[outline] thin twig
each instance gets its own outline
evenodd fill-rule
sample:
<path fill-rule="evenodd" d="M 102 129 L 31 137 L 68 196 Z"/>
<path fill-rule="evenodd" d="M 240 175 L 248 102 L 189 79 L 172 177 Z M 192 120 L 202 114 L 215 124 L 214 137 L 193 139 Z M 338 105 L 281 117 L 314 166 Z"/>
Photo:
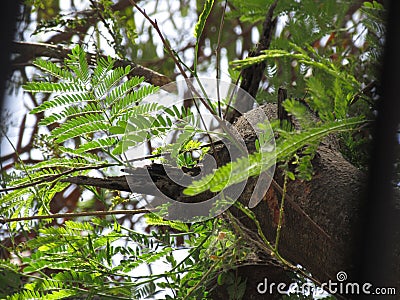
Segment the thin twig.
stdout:
<path fill-rule="evenodd" d="M 74 218 L 88 216 L 93 216 L 91 217 L 97 216 L 120 215 L 118 214 L 132 215 L 145 213 L 152 212 L 152 209 L 136 209 L 134 210 L 123 210 L 101 211 L 82 212 L 76 213 L 65 213 L 46 215 L 40 215 L 24 217 L 10 218 L 0 218 L 0 224 L 11 223 L 9 222 L 27 221 L 34 220 L 49 219 L 70 218 Z"/>
<path fill-rule="evenodd" d="M 63 172 L 59 174 L 53 175 L 34 182 L 31 182 L 27 184 L 9 187 L 7 188 L 0 189 L 0 192 L 6 192 L 14 190 L 21 189 L 34 186 L 44 182 L 50 182 L 59 178 L 60 177 L 64 176 L 77 171 L 92 170 L 99 169 L 107 167 L 116 166 L 120 165 L 118 164 L 101 164 L 103 165 L 93 166 L 79 167 L 68 170 Z"/>
<path fill-rule="evenodd" d="M 188 76 L 182 66 L 182 65 L 177 58 L 174 53 L 166 39 L 164 37 L 158 25 L 156 20 L 152 20 L 145 11 L 138 6 L 133 0 L 129 0 L 134 7 L 146 18 L 156 31 L 160 38 L 166 50 L 170 56 L 174 61 L 175 64 L 191 89 L 199 99 L 202 103 L 217 119 L 221 124 L 222 121 L 214 112 L 212 108 L 198 93 L 194 88 L 190 81 Z M 201 118 L 201 113 L 200 116 Z"/>
<path fill-rule="evenodd" d="M 215 51 L 216 57 L 216 68 L 217 88 L 218 112 L 219 116 L 221 119 L 222 117 L 221 102 L 220 96 L 219 85 L 220 76 L 221 78 L 220 71 L 221 73 L 220 66 L 220 61 L 221 41 L 221 37 L 224 24 L 226 8 L 227 6 L 227 0 L 226 0 L 223 8 L 218 35 L 217 46 Z"/>
<path fill-rule="evenodd" d="M 188 76 L 183 68 L 181 63 L 177 57 L 167 41 L 164 37 L 158 25 L 156 20 L 152 20 L 145 11 L 138 6 L 133 0 L 129 0 L 134 7 L 145 17 L 156 31 L 160 38 L 166 50 L 172 59 L 179 70 L 181 74 L 184 78 L 190 89 L 195 95 L 199 97 L 199 99 L 207 109 L 212 114 L 216 116 L 212 108 L 197 92 L 190 81 Z M 193 102 L 200 117 L 202 123 L 206 131 L 211 143 L 213 142 L 208 130 L 197 103 L 194 100 Z M 215 151 L 213 143 L 212 147 L 215 153 Z"/>
<path fill-rule="evenodd" d="M 371 91 L 376 85 L 376 82 L 374 81 L 372 81 L 361 90 L 354 95 L 350 101 L 349 105 L 351 106 L 352 105 L 356 102 L 361 98 L 363 99 L 361 96 L 367 92 Z M 370 105 L 372 106 L 375 104 L 373 103 L 367 99 L 364 100 Z"/>
<path fill-rule="evenodd" d="M 147 13 L 136 4 L 133 0 L 129 0 L 134 7 L 146 18 L 156 31 L 160 38 L 168 54 L 170 55 L 181 74 L 184 78 L 188 86 L 193 93 L 198 97 L 200 101 L 205 107 L 215 118 L 221 127 L 227 132 L 232 134 L 231 130 L 227 127 L 223 120 L 216 114 L 212 108 L 207 102 L 197 91 L 194 87 L 185 71 L 182 66 L 182 65 L 176 56 L 174 52 L 167 41 L 164 37 L 158 25 L 156 20 L 152 20 Z M 245 153 L 246 153 L 245 147 L 239 143 L 236 143 L 239 148 Z M 198 111 L 200 117 L 203 123 L 205 124 L 200 111 Z M 211 144 L 213 142 L 210 135 L 209 136 Z M 197 104 L 196 106 L 197 110 L 199 110 Z M 208 129 L 205 127 L 206 131 Z M 193 102 L 196 104 L 196 101 Z M 214 148 L 214 146 L 211 147 Z"/>

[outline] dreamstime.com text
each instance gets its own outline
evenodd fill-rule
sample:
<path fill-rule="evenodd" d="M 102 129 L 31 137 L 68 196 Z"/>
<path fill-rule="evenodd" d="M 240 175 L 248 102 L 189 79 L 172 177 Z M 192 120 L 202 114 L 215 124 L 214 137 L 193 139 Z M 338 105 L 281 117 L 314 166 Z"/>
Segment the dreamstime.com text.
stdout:
<path fill-rule="evenodd" d="M 347 273 L 341 271 L 336 274 L 337 282 L 330 280 L 318 286 L 311 282 L 306 282 L 302 283 L 296 282 L 289 284 L 281 282 L 280 283 L 268 282 L 267 278 L 257 284 L 257 292 L 260 294 L 273 294 L 277 293 L 285 295 L 292 294 L 298 294 L 318 296 L 322 296 L 328 293 L 332 295 L 336 294 L 349 295 L 384 295 L 393 296 L 397 294 L 396 287 L 376 287 L 369 283 L 365 283 L 347 282 Z"/>

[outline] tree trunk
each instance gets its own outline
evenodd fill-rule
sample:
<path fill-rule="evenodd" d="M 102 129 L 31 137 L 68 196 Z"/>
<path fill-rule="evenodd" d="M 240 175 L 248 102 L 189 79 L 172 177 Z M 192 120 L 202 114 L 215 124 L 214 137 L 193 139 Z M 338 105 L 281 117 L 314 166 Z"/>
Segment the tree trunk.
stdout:
<path fill-rule="evenodd" d="M 314 173 L 311 181 L 296 180 L 288 182 L 284 211 L 284 222 L 281 230 L 279 244 L 279 253 L 294 265 L 301 265 L 315 279 L 321 283 L 340 282 L 336 277 L 345 272 L 347 276 L 347 282 L 352 283 L 355 276 L 355 260 L 359 238 L 359 229 L 361 210 L 366 197 L 365 193 L 367 176 L 345 159 L 338 150 L 334 138 L 328 137 L 320 144 L 313 162 Z M 245 299 L 274 299 L 279 298 L 274 288 L 275 294 L 260 294 L 257 290 L 257 285 L 266 279 L 270 283 L 287 282 L 291 275 L 287 274 L 286 281 L 282 279 L 286 271 L 282 267 L 280 275 L 275 268 L 266 262 L 263 270 L 259 265 L 252 267 L 239 268 L 239 275 L 247 279 L 249 283 L 246 290 Z M 276 217 L 282 195 L 282 190 L 272 185 L 256 208 L 252 209 L 269 241 L 275 241 L 277 225 Z M 393 281 L 386 285 L 400 287 L 400 245 L 387 245 L 393 247 L 393 269 L 387 271 L 392 273 Z M 247 140 L 251 137 L 252 131 L 245 118 L 241 118 L 235 125 L 242 136 Z M 256 180 L 251 178 L 240 198 L 241 202 L 246 205 L 252 193 Z M 255 223 L 234 208 L 230 208 L 239 220 L 247 227 L 256 232 Z M 270 120 L 277 117 L 277 106 L 268 104 L 262 107 Z M 283 178 L 277 167 L 274 178 L 278 185 L 283 186 Z M 252 111 L 247 114 L 247 119 L 252 119 Z M 398 217 L 400 209 L 396 209 Z M 342 297 L 352 297 L 347 294 Z"/>

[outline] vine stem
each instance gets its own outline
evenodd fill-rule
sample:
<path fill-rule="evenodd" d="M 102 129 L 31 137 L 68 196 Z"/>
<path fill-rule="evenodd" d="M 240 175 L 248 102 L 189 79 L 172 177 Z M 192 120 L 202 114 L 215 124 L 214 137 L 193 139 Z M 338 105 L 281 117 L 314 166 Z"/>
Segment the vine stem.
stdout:
<path fill-rule="evenodd" d="M 252 212 L 240 202 L 235 202 L 235 206 L 240 210 L 248 217 L 253 221 L 257 228 L 257 232 L 259 237 L 264 244 L 268 251 L 270 251 L 271 256 L 275 257 L 279 262 L 292 271 L 303 276 L 303 277 L 308 279 L 318 286 L 322 286 L 322 283 L 313 277 L 305 271 L 301 269 L 287 260 L 283 257 L 282 257 L 277 248 L 272 246 L 272 245 L 266 237 L 263 232 L 261 225 Z M 338 295 L 340 298 L 342 296 Z"/>
<path fill-rule="evenodd" d="M 275 247 L 274 247 L 276 252 L 278 252 L 278 245 L 279 243 L 281 230 L 283 221 L 284 209 L 284 205 L 287 189 L 287 183 L 288 177 L 286 173 L 285 172 L 284 179 L 283 188 L 281 201 L 279 213 L 279 217 L 278 224 L 276 232 Z"/>
<path fill-rule="evenodd" d="M 24 217 L 10 218 L 0 218 L 0 224 L 22 221 L 38 220 L 45 219 L 71 218 L 81 217 L 88 216 L 93 216 L 91 217 L 97 216 L 120 215 L 118 214 L 132 215 L 146 213 L 153 211 L 150 209 L 135 209 L 133 210 L 124 210 L 102 211 L 81 212 L 77 213 L 65 213 L 46 215 L 40 215 Z"/>

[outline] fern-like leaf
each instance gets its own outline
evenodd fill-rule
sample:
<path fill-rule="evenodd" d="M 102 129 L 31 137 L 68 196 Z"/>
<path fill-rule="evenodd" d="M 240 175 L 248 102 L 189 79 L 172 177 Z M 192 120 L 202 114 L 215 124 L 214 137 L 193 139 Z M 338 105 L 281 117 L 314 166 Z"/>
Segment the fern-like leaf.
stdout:
<path fill-rule="evenodd" d="M 97 60 L 97 64 L 94 69 L 93 72 L 92 85 L 94 86 L 98 85 L 99 82 L 103 80 L 106 75 L 113 69 L 114 64 L 114 60 L 110 57 L 105 58 L 101 57 Z"/>
<path fill-rule="evenodd" d="M 270 59 L 283 58 L 290 58 L 306 65 L 320 70 L 334 77 L 339 79 L 347 84 L 358 85 L 358 81 L 350 74 L 346 72 L 342 72 L 328 59 L 316 56 L 315 51 L 308 48 L 319 60 L 314 59 L 306 52 L 300 47 L 291 43 L 294 51 L 290 51 L 278 49 L 264 50 L 262 54 L 258 56 L 254 57 L 249 57 L 245 59 L 233 61 L 231 64 L 237 68 L 245 68 L 252 65 L 261 63 Z"/>
<path fill-rule="evenodd" d="M 119 67 L 108 73 L 97 85 L 93 87 L 94 94 L 97 99 L 101 99 L 106 96 L 106 95 L 111 89 L 117 85 L 122 81 L 124 77 L 128 75 L 130 71 L 130 67 L 128 66 L 125 68 Z"/>
<path fill-rule="evenodd" d="M 256 176 L 267 170 L 275 164 L 275 157 L 277 161 L 286 161 L 290 159 L 293 154 L 307 145 L 316 143 L 324 137 L 332 133 L 337 132 L 350 130 L 355 127 L 361 125 L 366 122 L 355 117 L 347 120 L 328 122 L 318 127 L 312 128 L 299 133 L 288 133 L 285 137 L 278 140 L 275 153 L 268 152 L 264 153 L 258 152 L 251 154 L 246 157 L 242 157 L 219 168 L 212 174 L 206 176 L 199 180 L 194 182 L 184 190 L 184 194 L 192 196 L 208 190 L 215 192 L 221 191 L 228 186 L 241 182 L 252 176 Z"/>
<path fill-rule="evenodd" d="M 146 223 L 149 225 L 163 226 L 167 226 L 180 231 L 184 232 L 188 232 L 189 228 L 187 224 L 182 222 L 165 220 L 163 219 L 159 216 L 155 214 L 145 214 Z"/>
<path fill-rule="evenodd" d="M 63 124 L 52 131 L 51 134 L 56 139 L 57 143 L 61 143 L 69 139 L 89 134 L 100 131 L 106 132 L 110 126 L 104 115 L 100 114 L 87 114 L 74 118 L 63 123 Z"/>
<path fill-rule="evenodd" d="M 24 90 L 30 92 L 39 93 L 37 92 L 48 93 L 60 92 L 65 93 L 79 93 L 87 91 L 85 86 L 80 85 L 75 83 L 65 82 L 55 82 L 57 83 L 49 82 L 30 82 L 24 85 L 23 86 Z"/>
<path fill-rule="evenodd" d="M 99 107 L 98 103 L 92 102 L 87 102 L 83 107 L 76 105 L 72 105 L 65 107 L 61 113 L 54 113 L 40 120 L 39 125 L 46 126 L 52 124 L 56 122 L 60 122 L 66 119 L 78 116 L 84 114 L 101 114 L 105 111 L 100 107 Z M 43 106 L 49 108 L 50 104 L 48 103 L 51 101 L 46 101 Z M 39 110 L 35 110 L 36 113 Z"/>
<path fill-rule="evenodd" d="M 144 77 L 137 77 L 135 76 L 115 87 L 110 91 L 105 99 L 105 104 L 111 107 L 117 102 L 121 100 L 126 94 L 130 92 L 144 81 Z"/>
<path fill-rule="evenodd" d="M 75 93 L 70 93 L 70 91 L 67 92 L 67 93 L 57 96 L 54 98 L 43 103 L 37 107 L 30 111 L 31 114 L 35 114 L 41 112 L 46 111 L 52 108 L 56 108 L 72 104 L 75 104 L 83 102 L 84 103 L 90 101 L 94 101 L 93 95 L 89 92 Z"/>
<path fill-rule="evenodd" d="M 109 149 L 115 147 L 119 140 L 117 138 L 108 136 L 110 137 L 101 138 L 90 141 L 79 146 L 79 148 L 75 150 L 76 155 L 80 155 L 97 149 Z"/>
<path fill-rule="evenodd" d="M 59 79 L 62 79 L 71 82 L 75 81 L 74 80 L 74 78 L 72 74 L 68 71 L 58 66 L 54 63 L 50 61 L 42 59 L 36 59 L 32 64 L 49 74 Z"/>
<path fill-rule="evenodd" d="M 87 86 L 89 84 L 90 76 L 89 68 L 86 56 L 86 54 L 82 48 L 78 45 L 72 49 L 72 53 L 68 55 L 70 57 L 65 62 L 68 67 L 72 70 L 77 78 L 81 83 L 83 86 Z"/>

